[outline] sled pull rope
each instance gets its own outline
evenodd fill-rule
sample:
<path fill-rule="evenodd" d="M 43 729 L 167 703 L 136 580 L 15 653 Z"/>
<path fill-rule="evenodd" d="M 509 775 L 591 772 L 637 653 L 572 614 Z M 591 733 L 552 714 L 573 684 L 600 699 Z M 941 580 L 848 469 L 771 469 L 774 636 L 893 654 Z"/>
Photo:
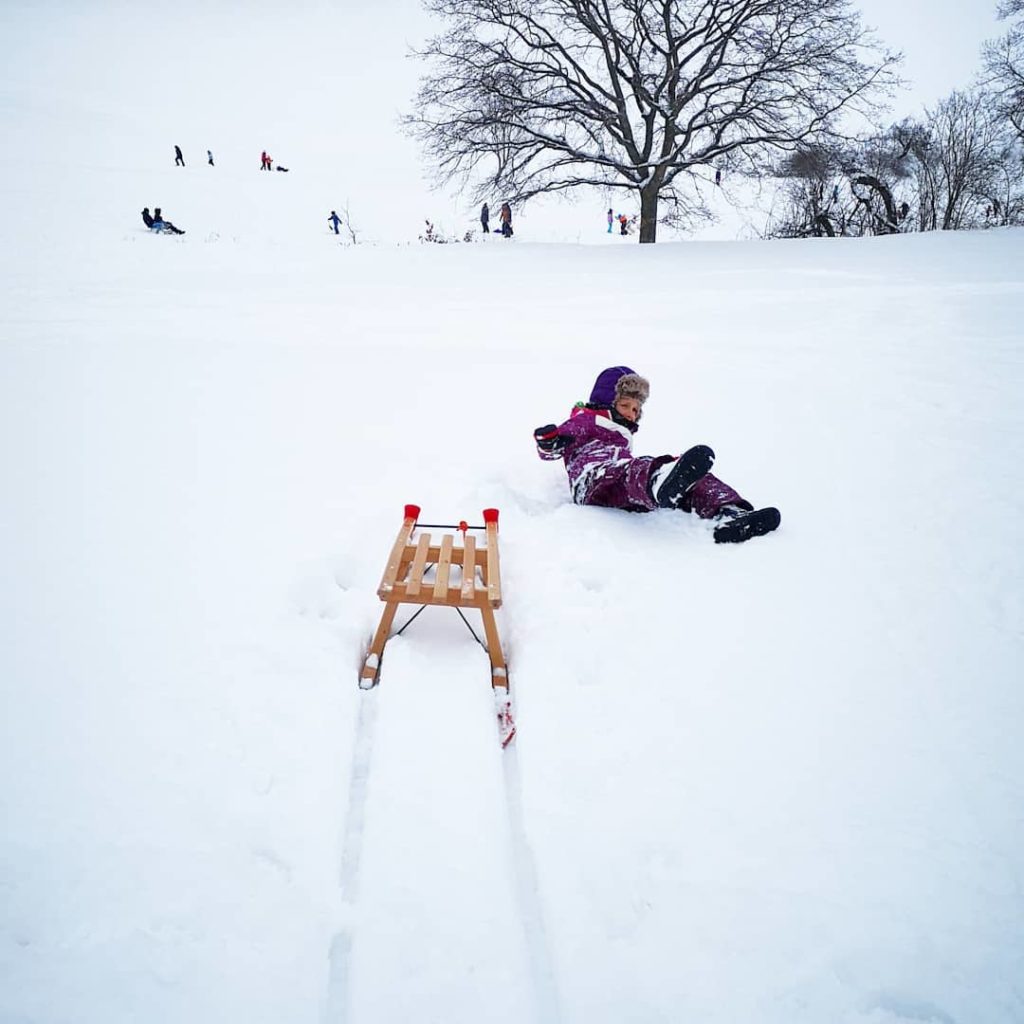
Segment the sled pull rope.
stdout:
<path fill-rule="evenodd" d="M 435 524 L 427 523 L 417 523 L 417 527 L 424 528 L 453 529 L 459 530 L 464 533 L 468 530 L 472 530 L 483 531 L 487 529 L 486 525 L 478 526 L 466 524 L 464 520 L 457 523 L 439 523 Z"/>

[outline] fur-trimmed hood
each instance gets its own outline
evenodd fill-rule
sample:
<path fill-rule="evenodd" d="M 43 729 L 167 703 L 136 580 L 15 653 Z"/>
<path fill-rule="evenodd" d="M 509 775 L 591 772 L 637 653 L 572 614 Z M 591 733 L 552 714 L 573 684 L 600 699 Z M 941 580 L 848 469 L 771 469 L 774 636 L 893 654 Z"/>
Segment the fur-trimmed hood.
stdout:
<path fill-rule="evenodd" d="M 592 390 L 588 404 L 601 408 L 612 408 L 619 399 L 626 397 L 637 400 L 641 408 L 649 396 L 650 386 L 646 379 L 627 366 L 618 366 L 605 369 L 599 374 Z"/>

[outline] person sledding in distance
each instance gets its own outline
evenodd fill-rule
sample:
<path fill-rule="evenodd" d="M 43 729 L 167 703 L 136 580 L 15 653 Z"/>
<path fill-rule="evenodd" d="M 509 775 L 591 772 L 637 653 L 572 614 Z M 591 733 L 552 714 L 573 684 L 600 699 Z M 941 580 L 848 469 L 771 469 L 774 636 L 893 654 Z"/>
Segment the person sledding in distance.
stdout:
<path fill-rule="evenodd" d="M 153 220 L 152 229 L 158 233 L 167 232 L 174 234 L 185 234 L 184 230 L 177 227 L 171 222 L 163 218 L 160 208 L 155 208 L 153 216 Z"/>
<path fill-rule="evenodd" d="M 148 206 L 142 210 L 142 218 L 146 227 L 155 233 L 163 233 L 164 231 L 175 234 L 183 234 L 186 233 L 168 221 L 165 221 L 162 217 L 160 208 L 156 208 L 154 215 L 151 215 Z"/>
<path fill-rule="evenodd" d="M 707 445 L 695 445 L 679 456 L 632 456 L 632 444 L 650 388 L 647 380 L 625 365 L 604 369 L 597 378 L 588 403 L 578 403 L 566 422 L 538 427 L 533 433 L 541 460 L 563 459 L 574 503 L 615 508 L 633 512 L 647 512 L 667 508 L 693 513 L 704 519 L 715 520 L 714 538 L 717 543 L 740 542 L 776 530 L 782 518 L 776 508 L 758 509 L 710 471 L 716 455 Z"/>

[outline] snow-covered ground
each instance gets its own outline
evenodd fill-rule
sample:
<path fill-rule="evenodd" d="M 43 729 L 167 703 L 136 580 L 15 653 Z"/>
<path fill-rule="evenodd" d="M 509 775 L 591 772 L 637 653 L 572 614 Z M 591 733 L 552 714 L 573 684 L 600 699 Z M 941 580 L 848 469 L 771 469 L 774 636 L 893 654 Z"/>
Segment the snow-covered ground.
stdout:
<path fill-rule="evenodd" d="M 4 166 L 0 293 L 0 611 L 0 1022 L 157 1022 L 720 1022 L 724 1024 L 1008 1024 L 1024 1019 L 1024 695 L 1024 482 L 1024 231 L 833 242 L 553 245 L 509 243 L 343 246 L 326 229 L 330 168 L 283 175 L 150 159 L 125 138 L 109 162 L 60 145 L 60 108 L 6 90 L 5 124 L 36 132 L 46 158 Z M 715 471 L 755 502 L 782 508 L 779 533 L 735 548 L 713 545 L 707 524 L 673 512 L 638 516 L 571 505 L 561 467 L 536 460 L 531 429 L 564 417 L 604 366 L 626 362 L 652 381 L 636 452 L 656 454 L 707 442 L 719 453 Z M 424 522 L 479 521 L 482 507 L 500 508 L 505 605 L 500 613 L 520 733 L 508 752 L 498 748 L 486 657 L 452 613 L 431 608 L 388 646 L 379 688 L 360 692 L 356 672 L 382 607 L 374 592 L 407 501 L 422 505 Z M 137 214 L 159 204 L 186 236 L 151 237 Z M 66 126 L 75 139 L 103 128 L 82 111 Z"/>

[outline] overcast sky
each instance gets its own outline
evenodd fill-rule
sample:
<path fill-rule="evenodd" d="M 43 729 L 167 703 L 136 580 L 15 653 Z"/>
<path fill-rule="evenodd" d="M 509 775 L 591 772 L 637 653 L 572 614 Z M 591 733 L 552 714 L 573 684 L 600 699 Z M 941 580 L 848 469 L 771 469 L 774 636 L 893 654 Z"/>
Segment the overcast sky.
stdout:
<path fill-rule="evenodd" d="M 902 51 L 905 58 L 902 74 L 908 80 L 909 92 L 896 98 L 896 114 L 916 113 L 922 105 L 931 105 L 954 89 L 966 86 L 979 68 L 979 53 L 983 41 L 1005 31 L 1005 24 L 996 21 L 996 0 L 860 0 L 858 5 L 863 14 L 865 23 L 877 28 L 880 39 L 893 49 Z"/>

